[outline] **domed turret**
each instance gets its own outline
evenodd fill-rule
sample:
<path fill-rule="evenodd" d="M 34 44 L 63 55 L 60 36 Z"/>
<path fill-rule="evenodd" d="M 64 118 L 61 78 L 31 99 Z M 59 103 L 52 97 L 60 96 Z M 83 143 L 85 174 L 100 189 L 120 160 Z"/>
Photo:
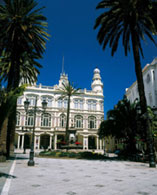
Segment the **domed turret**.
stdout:
<path fill-rule="evenodd" d="M 96 92 L 100 94 L 103 94 L 103 84 L 101 80 L 100 71 L 98 68 L 95 68 L 94 71 L 93 81 L 91 85 L 92 89 L 92 91 Z"/>
<path fill-rule="evenodd" d="M 62 87 L 64 82 L 65 86 L 68 82 L 68 75 L 64 73 L 61 73 L 59 83 L 59 87 Z"/>

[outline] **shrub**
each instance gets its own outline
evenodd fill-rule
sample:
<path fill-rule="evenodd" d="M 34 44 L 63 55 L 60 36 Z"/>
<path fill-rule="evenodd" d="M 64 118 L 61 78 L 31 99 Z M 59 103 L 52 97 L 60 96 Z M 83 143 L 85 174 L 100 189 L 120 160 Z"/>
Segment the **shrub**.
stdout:
<path fill-rule="evenodd" d="M 74 152 L 70 152 L 68 155 L 69 158 L 78 158 L 78 156 L 79 154 Z"/>

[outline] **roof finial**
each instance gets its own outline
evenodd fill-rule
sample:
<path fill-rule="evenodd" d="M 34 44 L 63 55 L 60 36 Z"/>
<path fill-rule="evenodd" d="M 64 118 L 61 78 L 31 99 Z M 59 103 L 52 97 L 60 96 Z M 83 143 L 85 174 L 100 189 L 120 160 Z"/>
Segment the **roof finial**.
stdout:
<path fill-rule="evenodd" d="M 64 71 L 64 56 L 63 54 L 62 66 L 62 75 L 65 74 Z"/>

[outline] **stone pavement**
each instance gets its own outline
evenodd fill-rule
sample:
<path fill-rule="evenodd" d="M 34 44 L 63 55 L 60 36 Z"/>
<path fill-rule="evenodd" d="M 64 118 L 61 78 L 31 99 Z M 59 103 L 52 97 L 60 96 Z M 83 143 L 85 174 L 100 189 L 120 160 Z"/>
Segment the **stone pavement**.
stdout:
<path fill-rule="evenodd" d="M 11 167 L 13 163 L 13 159 L 11 160 L 7 160 L 7 161 L 2 163 L 1 161 L 0 164 L 0 195 L 2 190 L 2 189 L 5 183 L 7 178 L 10 177 L 10 178 L 13 176 L 9 175 L 9 174 Z"/>
<path fill-rule="evenodd" d="M 131 195 L 138 194 L 149 195 L 147 194 L 156 195 L 157 193 L 157 168 L 149 168 L 148 164 L 139 163 L 123 161 L 103 161 L 85 160 L 59 159 L 39 158 L 35 158 L 35 163 L 36 163 L 34 167 L 27 167 L 28 158 L 28 154 L 17 154 L 17 158 L 12 165 L 11 172 L 12 177 L 8 178 L 3 188 L 1 195 L 114 195 Z"/>

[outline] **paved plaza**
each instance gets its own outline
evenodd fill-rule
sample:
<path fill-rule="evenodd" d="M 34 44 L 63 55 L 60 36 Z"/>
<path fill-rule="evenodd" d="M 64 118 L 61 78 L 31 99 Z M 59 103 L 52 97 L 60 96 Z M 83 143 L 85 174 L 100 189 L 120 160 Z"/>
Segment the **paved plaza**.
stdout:
<path fill-rule="evenodd" d="M 16 160 L 5 163 L 0 163 L 0 171 L 1 175 L 0 180 L 0 189 L 1 195 L 114 195 L 128 195 L 141 194 L 146 195 L 150 194 L 155 195 L 157 194 L 157 168 L 149 168 L 148 164 L 139 163 L 123 161 L 111 161 L 89 160 L 60 159 L 40 158 L 35 158 L 35 167 L 27 167 L 28 158 L 28 154 L 17 154 Z M 7 175 L 8 173 L 8 177 L 4 177 Z"/>

